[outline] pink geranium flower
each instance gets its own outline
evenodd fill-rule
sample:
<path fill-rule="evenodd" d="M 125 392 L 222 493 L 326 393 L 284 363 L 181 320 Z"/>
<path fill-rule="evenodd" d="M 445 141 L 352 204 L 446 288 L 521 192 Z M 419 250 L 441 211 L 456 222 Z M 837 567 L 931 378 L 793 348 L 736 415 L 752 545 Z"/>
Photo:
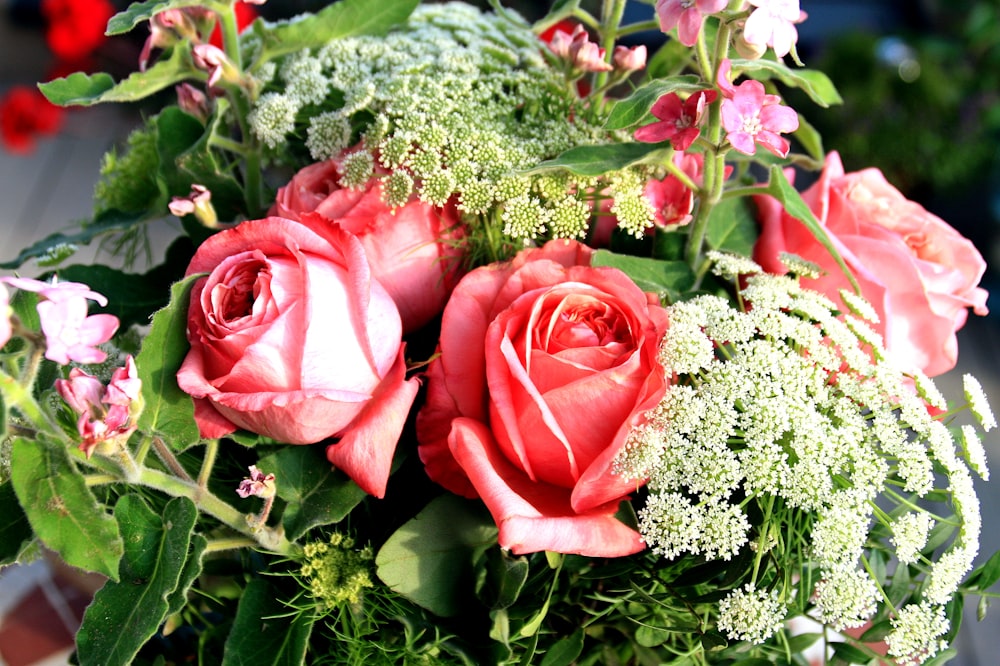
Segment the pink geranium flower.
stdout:
<path fill-rule="evenodd" d="M 700 134 L 700 123 L 707 105 L 715 100 L 717 96 L 714 90 L 697 91 L 682 102 L 677 94 L 672 92 L 662 96 L 652 105 L 651 112 L 659 121 L 638 128 L 634 133 L 634 137 L 637 141 L 653 143 L 669 140 L 675 151 L 686 151 Z"/>
<path fill-rule="evenodd" d="M 553 33 L 549 46 L 550 50 L 561 59 L 569 63 L 573 69 L 586 72 L 603 72 L 610 71 L 614 68 L 605 60 L 606 51 L 590 40 L 588 33 L 582 25 L 576 24 L 572 35 L 558 30 Z"/>
<path fill-rule="evenodd" d="M 743 37 L 747 43 L 763 47 L 764 45 L 772 47 L 776 55 L 781 57 L 789 53 L 797 41 L 797 30 L 794 25 L 806 19 L 806 14 L 800 10 L 799 0 L 748 0 L 756 8 L 747 19 L 744 28 Z"/>
<path fill-rule="evenodd" d="M 56 390 L 78 415 L 77 428 L 81 439 L 80 450 L 90 457 L 97 446 L 103 442 L 121 443 L 125 441 L 136 428 L 135 423 L 138 411 L 141 384 L 133 358 L 128 356 L 125 365 L 114 372 L 107 387 L 98 379 L 77 368 L 70 370 L 69 379 L 58 379 L 55 383 Z"/>
<path fill-rule="evenodd" d="M 754 80 L 743 81 L 739 86 L 733 86 L 728 79 L 731 64 L 728 58 L 721 63 L 718 74 L 718 84 L 724 98 L 721 108 L 721 119 L 729 142 L 736 151 L 749 155 L 755 154 L 755 144 L 759 144 L 782 159 L 788 155 L 790 143 L 778 134 L 794 131 L 798 128 L 798 117 L 794 110 L 781 104 L 778 96 L 766 94 L 763 84 Z"/>
<path fill-rule="evenodd" d="M 273 497 L 276 491 L 275 484 L 275 475 L 270 473 L 264 474 L 254 465 L 249 466 L 250 478 L 244 478 L 240 483 L 236 491 L 243 499 L 253 496 L 265 498 Z"/>
<path fill-rule="evenodd" d="M 656 11 L 661 28 L 665 33 L 677 26 L 679 41 L 686 46 L 693 46 L 697 41 L 705 16 L 721 12 L 728 5 L 728 0 L 657 0 Z"/>

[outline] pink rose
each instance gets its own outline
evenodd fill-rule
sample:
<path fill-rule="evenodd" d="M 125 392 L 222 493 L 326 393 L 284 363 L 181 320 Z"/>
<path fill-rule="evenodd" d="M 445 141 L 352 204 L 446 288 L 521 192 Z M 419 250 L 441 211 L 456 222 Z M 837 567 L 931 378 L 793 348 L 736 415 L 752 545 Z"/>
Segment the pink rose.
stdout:
<path fill-rule="evenodd" d="M 334 436 L 341 439 L 327 448 L 328 459 L 373 495 L 383 497 L 395 446 L 418 387 L 416 380 L 406 380 L 399 314 L 391 298 L 372 276 L 360 241 L 340 228 L 331 226 L 317 233 L 292 220 L 271 217 L 247 222 L 213 235 L 199 247 L 186 273 L 211 273 L 193 286 L 188 317 L 188 338 L 192 346 L 177 375 L 179 386 L 196 399 L 196 418 L 203 437 L 219 437 L 241 428 L 291 444 L 315 443 Z"/>
<path fill-rule="evenodd" d="M 590 267 L 591 250 L 574 241 L 552 241 L 542 248 L 523 251 L 511 263 L 480 268 L 462 278 L 444 311 L 438 358 L 429 365 L 427 402 L 417 416 L 418 451 L 430 478 L 455 493 L 482 498 L 499 526 L 499 544 L 517 554 L 546 550 L 595 556 L 622 556 L 644 548 L 638 533 L 614 517 L 620 502 L 636 489 L 636 482 L 612 473 L 611 467 L 630 430 L 663 397 L 667 381 L 656 359 L 659 343 L 667 327 L 667 312 L 618 269 Z"/>
<path fill-rule="evenodd" d="M 887 182 L 879 170 L 872 168 L 845 175 L 838 153 L 830 153 L 819 181 L 803 193 L 803 198 L 824 227 L 861 286 L 863 296 L 873 304 L 881 320 L 877 327 L 888 349 L 903 363 L 919 369 L 931 377 L 954 368 L 957 358 L 956 331 L 964 325 L 969 306 L 979 315 L 986 315 L 987 292 L 977 286 L 986 268 L 985 262 L 972 243 L 939 218 L 909 200 Z M 777 256 L 784 250 L 819 264 L 827 272 L 819 280 L 802 282 L 840 302 L 839 289 L 851 287 L 831 255 L 824 249 L 803 224 L 787 214 L 774 198 L 757 197 L 763 231 L 755 249 L 755 258 L 767 271 L 784 273 Z"/>
<path fill-rule="evenodd" d="M 340 187 L 341 160 L 336 158 L 303 168 L 278 193 L 270 214 L 301 221 L 310 226 L 336 224 L 359 238 L 368 256 L 373 275 L 387 290 L 399 309 L 405 333 L 417 330 L 440 313 L 458 277 L 458 249 L 446 241 L 458 224 L 458 216 L 453 206 L 437 208 L 416 199 L 394 210 L 382 200 L 382 186 L 377 178 L 371 178 L 363 189 L 349 189 Z"/>

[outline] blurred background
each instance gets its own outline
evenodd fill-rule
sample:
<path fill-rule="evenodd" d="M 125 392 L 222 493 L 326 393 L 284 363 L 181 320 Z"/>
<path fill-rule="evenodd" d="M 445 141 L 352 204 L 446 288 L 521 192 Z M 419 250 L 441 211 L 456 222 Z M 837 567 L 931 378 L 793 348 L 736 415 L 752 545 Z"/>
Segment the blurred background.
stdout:
<path fill-rule="evenodd" d="M 790 90 L 786 100 L 821 132 L 826 150 L 839 150 L 848 171 L 876 166 L 909 198 L 922 204 L 974 241 L 991 266 L 982 286 L 1000 293 L 1000 0 L 800 0 L 808 19 L 799 25 L 798 53 L 806 66 L 829 74 L 844 99 L 843 105 L 823 110 Z M 34 84 L 75 71 L 108 71 L 118 80 L 135 69 L 146 32 L 95 42 L 86 52 L 55 55 L 45 27 L 54 20 L 76 21 L 72 41 L 79 42 L 88 21 L 110 6 L 117 11 L 129 3 L 118 0 L 61 0 L 51 3 L 62 15 L 44 17 L 38 0 L 0 0 L 0 262 L 13 259 L 22 247 L 53 232 L 73 230 L 76 221 L 88 218 L 103 153 L 122 142 L 151 106 L 117 105 L 55 110 L 40 102 Z M 67 664 L 74 627 L 85 604 L 88 580 L 41 560 L 29 566 L 7 568 L 0 573 L 0 665 Z M 972 316 L 959 335 L 959 368 L 937 380 L 946 395 L 961 395 L 961 373 L 974 372 L 1000 409 L 1000 354 L 997 350 L 998 314 L 983 318 Z M 975 608 L 967 608 L 954 665 L 996 666 L 1000 652 L 1000 608 L 978 623 Z M 1000 548 L 1000 482 L 977 482 L 985 516 L 980 561 Z M 327 0 L 272 0 L 255 10 L 269 18 L 281 18 L 328 4 Z M 151 229 L 148 262 L 160 263 L 166 243 L 178 232 L 168 219 Z M 532 21 L 544 15 L 550 2 L 501 0 Z M 653 4 L 629 2 L 627 22 L 653 18 Z M 80 250 L 75 261 L 121 262 L 93 246 Z M 995 434 L 987 444 L 993 468 L 1000 471 L 1000 440 Z M 663 36 L 655 31 L 638 36 L 654 46 Z M 35 275 L 42 269 L 26 264 L 21 274 Z M 992 297 L 991 309 L 1000 314 L 1000 299 Z"/>

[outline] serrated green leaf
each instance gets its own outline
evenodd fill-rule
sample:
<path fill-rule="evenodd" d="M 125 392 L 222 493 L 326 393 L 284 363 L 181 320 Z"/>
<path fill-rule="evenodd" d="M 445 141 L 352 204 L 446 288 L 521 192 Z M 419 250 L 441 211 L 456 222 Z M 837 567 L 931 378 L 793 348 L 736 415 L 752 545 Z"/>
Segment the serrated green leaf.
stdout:
<path fill-rule="evenodd" d="M 591 266 L 607 266 L 619 269 L 628 275 L 642 290 L 656 294 L 669 302 L 675 302 L 681 299 L 681 295 L 693 286 L 695 279 L 690 267 L 684 261 L 667 261 L 619 254 L 599 249 L 592 255 Z"/>
<path fill-rule="evenodd" d="M 54 253 L 67 246 L 86 245 L 95 239 L 106 234 L 131 228 L 138 222 L 144 219 L 146 214 L 124 213 L 117 211 L 109 211 L 94 219 L 94 221 L 73 233 L 56 232 L 22 249 L 14 259 L 0 263 L 0 268 L 15 269 L 31 259 L 50 256 Z"/>
<path fill-rule="evenodd" d="M 23 508 L 35 533 L 49 549 L 56 551 L 66 563 L 85 570 L 100 573 L 114 580 L 118 578 L 118 565 L 123 553 L 123 545 L 116 521 L 99 504 L 72 463 L 63 445 L 18 437 L 13 440 L 11 448 L 11 481 L 20 504 Z"/>
<path fill-rule="evenodd" d="M 673 150 L 660 144 L 634 143 L 615 143 L 607 144 L 577 146 L 561 153 L 558 157 L 538 163 L 535 167 L 519 172 L 523 175 L 531 175 L 550 171 L 567 170 L 574 174 L 584 176 L 597 176 L 641 163 L 653 163 L 666 161 Z"/>
<path fill-rule="evenodd" d="M 129 664 L 144 644 L 153 636 L 168 614 L 169 606 L 167 599 L 177 587 L 188 557 L 192 533 L 197 516 L 197 509 L 191 500 L 181 497 L 171 499 L 164 508 L 162 516 L 152 510 L 139 495 L 125 495 L 116 503 L 115 512 L 125 543 L 125 550 L 120 569 L 121 581 L 108 583 L 97 593 L 85 612 L 82 624 L 76 636 L 80 664 Z"/>
<path fill-rule="evenodd" d="M 174 47 L 169 57 L 158 61 L 146 70 L 135 72 L 116 84 L 111 76 L 103 72 L 92 75 L 76 72 L 66 77 L 39 84 L 39 88 L 49 101 L 60 106 L 89 106 L 100 103 L 131 102 L 142 99 L 184 80 L 194 77 L 196 72 L 189 48 L 182 43 Z"/>
<path fill-rule="evenodd" d="M 481 505 L 453 495 L 443 495 L 434 499 L 412 519 L 397 530 L 385 543 L 376 556 L 377 573 L 380 579 L 392 589 L 418 605 L 444 617 L 450 617 L 460 613 L 473 585 L 472 564 L 477 553 L 495 543 L 497 532 L 494 522 Z"/>
<path fill-rule="evenodd" d="M 226 641 L 222 666 L 265 666 L 272 665 L 293 666 L 305 663 L 306 650 L 313 625 L 310 612 L 289 615 L 289 609 L 280 599 L 277 592 L 266 580 L 254 579 L 249 582 L 241 597 L 232 629 Z"/>
<path fill-rule="evenodd" d="M 211 1 L 201 0 L 148 0 L 144 2 L 136 2 L 129 5 L 127 9 L 116 14 L 110 19 L 107 28 L 106 35 L 111 36 L 127 33 L 140 23 L 148 21 L 156 14 L 169 9 L 178 9 L 186 7 L 211 5 Z"/>
<path fill-rule="evenodd" d="M 582 628 L 579 628 L 570 635 L 555 642 L 546 652 L 541 662 L 541 666 L 571 666 L 582 652 L 584 644 L 584 632 Z"/>
<path fill-rule="evenodd" d="M 656 79 L 636 89 L 627 97 L 616 102 L 604 124 L 605 128 L 609 130 L 618 130 L 630 127 L 640 122 L 647 117 L 653 104 L 665 94 L 682 92 L 691 93 L 701 90 L 706 89 L 706 85 L 697 77 L 692 74 L 668 79 Z"/>
<path fill-rule="evenodd" d="M 33 534 L 30 523 L 19 503 L 12 483 L 8 480 L 0 485 L 0 505 L 5 509 L 0 514 L 0 567 L 14 563 L 26 543 L 32 538 Z"/>
<path fill-rule="evenodd" d="M 806 226 L 816 239 L 832 256 L 854 289 L 856 293 L 860 294 L 860 287 L 841 255 L 834 245 L 830 237 L 799 194 L 788 180 L 780 166 L 771 166 L 768 187 L 768 193 L 782 203 L 787 213 L 802 222 Z"/>
<path fill-rule="evenodd" d="M 276 474 L 277 496 L 288 502 L 281 519 L 288 539 L 294 541 L 314 527 L 337 523 L 344 519 L 368 494 L 342 472 L 334 469 L 325 456 L 323 446 L 287 446 L 260 460 L 257 465 L 262 472 Z"/>
<path fill-rule="evenodd" d="M 731 61 L 733 70 L 745 73 L 753 78 L 766 79 L 774 76 L 786 85 L 799 88 L 809 96 L 814 102 L 822 107 L 826 108 L 843 102 L 833 83 L 826 74 L 817 70 L 803 69 L 793 69 L 780 62 L 761 58 L 756 60 L 736 59 Z"/>
<path fill-rule="evenodd" d="M 143 341 L 141 350 L 136 359 L 136 366 L 141 380 L 144 405 L 138 421 L 139 428 L 148 433 L 158 433 L 175 451 L 181 451 L 199 441 L 200 435 L 194 417 L 194 404 L 192 398 L 177 386 L 176 374 L 189 348 L 186 336 L 186 315 L 191 287 L 199 276 L 190 276 L 172 286 L 170 304 L 156 313 L 149 332 Z"/>
<path fill-rule="evenodd" d="M 721 200 L 712 210 L 709 217 L 706 239 L 709 247 L 715 250 L 732 252 L 745 256 L 751 256 L 759 234 L 759 226 L 749 202 L 746 197 Z"/>
<path fill-rule="evenodd" d="M 278 24 L 267 28 L 254 26 L 255 33 L 262 39 L 263 49 L 258 62 L 264 62 L 288 53 L 323 46 L 333 40 L 356 35 L 380 35 L 406 20 L 419 3 L 419 0 L 380 0 L 376 3 L 366 0 L 340 0 L 315 13 L 294 21 Z"/>

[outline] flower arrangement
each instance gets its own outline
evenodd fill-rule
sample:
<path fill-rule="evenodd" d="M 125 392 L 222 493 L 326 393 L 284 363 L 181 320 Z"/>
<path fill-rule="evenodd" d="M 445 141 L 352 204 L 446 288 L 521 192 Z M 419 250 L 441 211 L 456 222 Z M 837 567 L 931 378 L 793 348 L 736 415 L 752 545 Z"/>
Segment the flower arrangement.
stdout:
<path fill-rule="evenodd" d="M 807 18 L 795 1 L 659 0 L 653 23 L 622 24 L 623 0 L 605 0 L 597 15 L 563 1 L 535 26 L 497 4 L 490 13 L 461 3 L 344 0 L 287 21 L 256 20 L 241 32 L 231 1 L 152 0 L 110 17 L 110 36 L 150 26 L 138 70 L 125 78 L 78 72 L 39 87 L 58 106 L 132 101 L 176 92 L 103 162 L 92 219 L 22 250 L 8 268 L 34 260 L 53 268 L 50 278 L 0 277 L 0 395 L 5 416 L 0 491 L 10 516 L 0 523 L 0 565 L 22 560 L 45 546 L 73 566 L 105 576 L 76 637 L 79 664 L 208 662 L 499 664 L 801 664 L 808 648 L 836 664 L 947 662 L 967 596 L 987 600 L 1000 572 L 997 555 L 975 568 L 982 522 L 972 475 L 989 476 L 981 433 L 997 426 L 980 383 L 967 374 L 964 395 L 949 403 L 930 378 L 955 368 L 958 331 L 970 310 L 986 315 L 985 262 L 969 240 L 893 188 L 876 169 L 848 173 L 780 93 L 795 88 L 823 107 L 840 101 L 827 76 L 798 62 L 795 25 Z M 162 264 L 142 273 L 104 266 L 64 265 L 78 244 L 109 237 L 126 246 L 171 214 L 184 225 Z M 668 35 L 656 54 L 618 41 L 653 27 Z"/>

